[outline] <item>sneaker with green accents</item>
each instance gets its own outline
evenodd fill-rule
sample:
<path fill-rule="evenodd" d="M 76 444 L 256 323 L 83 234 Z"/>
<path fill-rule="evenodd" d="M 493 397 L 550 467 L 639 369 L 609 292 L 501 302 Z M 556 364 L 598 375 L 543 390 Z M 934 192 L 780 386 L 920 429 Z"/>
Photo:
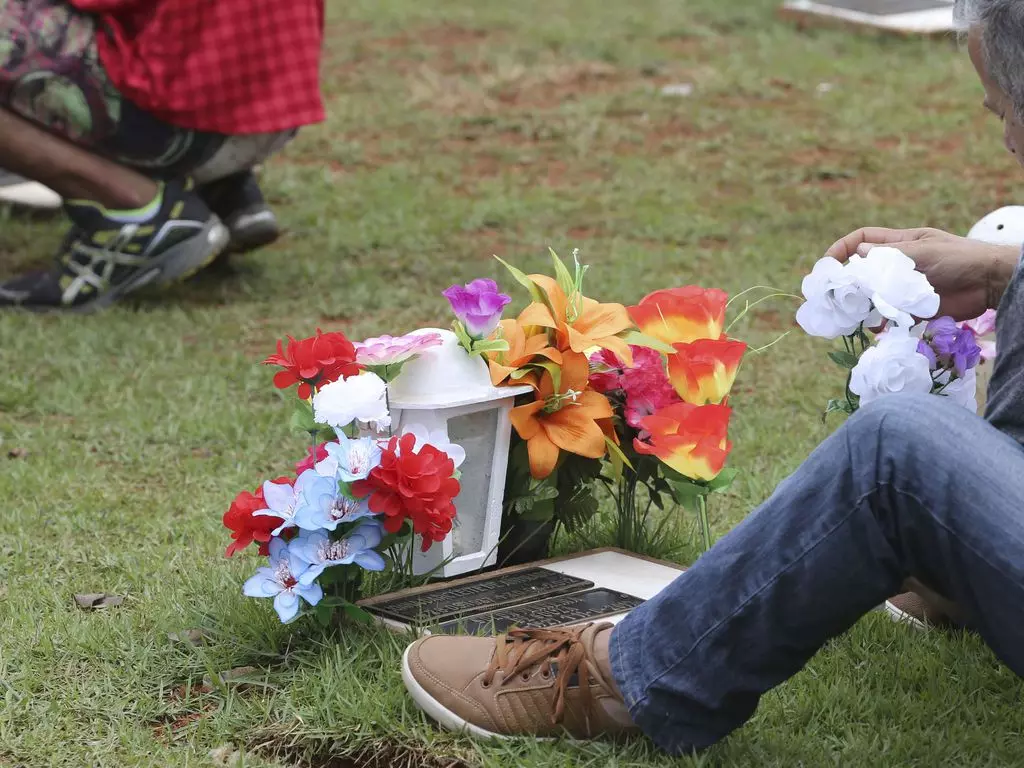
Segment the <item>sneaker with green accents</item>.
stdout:
<path fill-rule="evenodd" d="M 110 211 L 94 203 L 83 201 L 67 201 L 65 209 L 73 225 L 62 245 L 52 269 L 23 275 L 0 285 L 0 307 L 17 307 L 34 310 L 90 311 L 106 308 L 128 294 L 145 286 L 160 286 L 186 279 L 210 263 L 227 247 L 230 238 L 228 230 L 195 193 L 191 180 L 175 180 L 161 185 L 160 193 L 150 205 L 135 211 Z"/>

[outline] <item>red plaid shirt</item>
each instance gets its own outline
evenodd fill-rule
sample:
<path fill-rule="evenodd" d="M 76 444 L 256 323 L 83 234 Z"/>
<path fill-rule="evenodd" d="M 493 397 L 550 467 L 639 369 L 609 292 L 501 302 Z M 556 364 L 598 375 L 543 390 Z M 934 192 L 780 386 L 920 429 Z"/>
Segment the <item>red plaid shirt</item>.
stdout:
<path fill-rule="evenodd" d="M 185 128 L 232 135 L 283 131 L 325 119 L 319 88 L 319 65 L 324 23 L 324 0 L 69 0 L 78 9 L 97 14 L 99 19 L 98 42 L 100 58 L 113 84 L 138 107 L 171 124 Z"/>

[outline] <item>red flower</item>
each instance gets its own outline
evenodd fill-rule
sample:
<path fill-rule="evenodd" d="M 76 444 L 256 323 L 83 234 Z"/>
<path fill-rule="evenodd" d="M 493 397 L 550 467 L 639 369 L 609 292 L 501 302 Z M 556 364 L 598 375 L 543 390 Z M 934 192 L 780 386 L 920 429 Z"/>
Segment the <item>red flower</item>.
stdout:
<path fill-rule="evenodd" d="M 354 346 L 344 334 L 339 332 L 322 333 L 318 328 L 315 336 L 300 340 L 288 337 L 288 346 L 284 348 L 282 341 L 278 341 L 276 354 L 266 358 L 265 364 L 283 367 L 274 377 L 274 385 L 281 390 L 299 383 L 298 395 L 302 399 L 308 399 L 314 390 L 332 382 L 359 374 L 360 368 L 355 361 L 356 354 Z"/>
<path fill-rule="evenodd" d="M 665 464 L 687 478 L 698 481 L 711 481 L 721 472 L 732 446 L 727 436 L 731 410 L 728 406 L 719 404 L 695 405 L 683 401 L 655 412 L 642 420 L 641 426 L 645 433 L 645 439 L 636 438 L 633 448 L 640 454 L 656 456 Z"/>
<path fill-rule="evenodd" d="M 314 468 L 315 464 L 325 460 L 328 456 L 326 448 L 329 442 L 322 442 L 316 446 L 315 455 L 312 447 L 307 449 L 307 457 L 303 460 L 295 465 L 296 475 L 301 475 L 304 471 Z M 338 441 L 329 441 L 333 443 Z"/>
<path fill-rule="evenodd" d="M 244 491 L 237 496 L 223 517 L 223 525 L 232 531 L 231 537 L 234 541 L 226 548 L 225 556 L 230 557 L 246 548 L 255 541 L 260 544 L 259 551 L 261 555 L 269 555 L 269 543 L 272 531 L 284 521 L 280 518 L 272 516 L 254 516 L 254 512 L 267 509 L 261 485 L 255 493 Z"/>
<path fill-rule="evenodd" d="M 460 491 L 460 483 L 453 476 L 455 469 L 453 460 L 444 452 L 426 443 L 415 453 L 415 436 L 408 434 L 400 438 L 393 437 L 383 452 L 381 462 L 366 479 L 353 483 L 352 490 L 357 497 L 369 497 L 369 507 L 372 512 L 384 515 L 383 523 L 385 530 L 392 534 L 398 532 L 407 518 L 412 522 L 414 533 L 422 535 L 424 552 L 434 543 L 443 541 L 451 531 L 456 512 L 453 501 Z"/>

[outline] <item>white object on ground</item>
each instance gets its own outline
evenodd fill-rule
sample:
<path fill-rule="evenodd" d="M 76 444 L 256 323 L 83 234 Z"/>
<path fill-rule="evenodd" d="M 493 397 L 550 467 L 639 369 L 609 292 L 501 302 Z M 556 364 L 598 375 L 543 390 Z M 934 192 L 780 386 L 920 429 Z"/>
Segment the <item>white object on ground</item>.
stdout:
<path fill-rule="evenodd" d="M 62 199 L 59 195 L 43 185 L 36 182 L 25 180 L 16 181 L 12 183 L 0 183 L 0 203 L 3 203 L 41 210 L 57 210 L 62 204 Z"/>

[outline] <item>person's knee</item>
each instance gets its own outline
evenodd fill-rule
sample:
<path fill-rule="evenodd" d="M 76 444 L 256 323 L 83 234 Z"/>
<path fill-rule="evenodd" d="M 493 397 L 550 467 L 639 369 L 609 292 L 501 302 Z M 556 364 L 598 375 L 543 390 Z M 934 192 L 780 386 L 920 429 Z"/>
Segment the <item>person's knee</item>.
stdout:
<path fill-rule="evenodd" d="M 891 395 L 877 400 L 859 409 L 849 421 L 849 428 L 856 438 L 877 440 L 884 444 L 890 440 L 918 444 L 938 436 L 937 425 L 947 421 L 958 407 L 941 397 L 933 395 Z"/>

